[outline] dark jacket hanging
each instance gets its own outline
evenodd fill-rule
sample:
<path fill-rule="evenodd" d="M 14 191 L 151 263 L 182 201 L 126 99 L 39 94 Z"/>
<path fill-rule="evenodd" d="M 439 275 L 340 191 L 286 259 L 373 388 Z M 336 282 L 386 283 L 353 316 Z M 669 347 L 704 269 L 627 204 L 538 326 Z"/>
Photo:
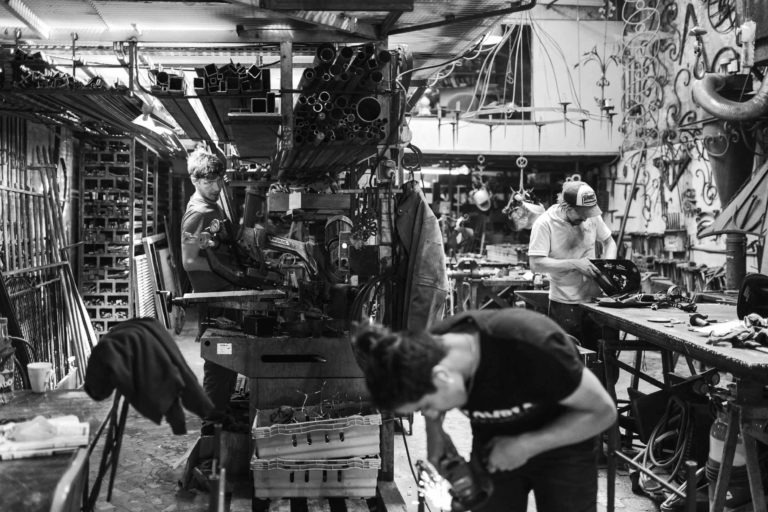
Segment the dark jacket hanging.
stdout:
<path fill-rule="evenodd" d="M 399 264 L 404 272 L 398 272 L 404 283 L 402 302 L 397 309 L 401 312 L 402 325 L 394 327 L 416 330 L 425 329 L 434 322 L 442 318 L 448 290 L 448 282 L 442 236 L 437 218 L 430 208 L 420 187 L 416 182 L 412 181 L 403 185 L 403 193 L 396 207 L 395 216 L 396 234 L 402 250 Z"/>
<path fill-rule="evenodd" d="M 183 407 L 201 417 L 205 417 L 212 411 L 213 405 L 205 394 L 196 377 L 189 367 L 174 340 L 166 330 L 155 318 L 142 318 L 123 321 L 103 336 L 91 353 L 86 372 L 84 390 L 95 400 L 107 399 L 116 388 L 139 413 L 158 424 L 164 416 L 170 425 L 174 434 L 186 434 L 186 428 Z"/>

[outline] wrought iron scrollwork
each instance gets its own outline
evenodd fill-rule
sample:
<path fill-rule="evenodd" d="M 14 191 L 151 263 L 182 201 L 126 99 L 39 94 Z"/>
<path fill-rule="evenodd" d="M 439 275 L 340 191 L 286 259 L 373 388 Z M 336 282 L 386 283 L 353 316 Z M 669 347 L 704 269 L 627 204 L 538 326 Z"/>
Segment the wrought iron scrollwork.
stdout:
<path fill-rule="evenodd" d="M 708 17 L 711 25 L 718 33 L 727 33 L 734 29 L 737 23 L 736 0 L 706 0 Z"/>
<path fill-rule="evenodd" d="M 713 174 L 710 166 L 706 164 L 705 168 L 698 168 L 694 174 L 702 180 L 701 197 L 702 197 L 706 205 L 711 206 L 717 196 L 717 190 L 714 183 Z"/>

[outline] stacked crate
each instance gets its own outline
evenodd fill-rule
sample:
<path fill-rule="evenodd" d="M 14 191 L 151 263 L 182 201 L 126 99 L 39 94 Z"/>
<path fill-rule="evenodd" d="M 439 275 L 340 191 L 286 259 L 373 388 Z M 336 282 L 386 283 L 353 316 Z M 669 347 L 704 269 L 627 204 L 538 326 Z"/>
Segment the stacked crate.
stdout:
<path fill-rule="evenodd" d="M 367 498 L 375 496 L 378 472 L 381 466 L 380 455 L 380 430 L 382 421 L 380 414 L 356 414 L 328 419 L 312 419 L 319 416 L 317 408 L 303 408 L 300 414 L 301 418 L 293 418 L 290 423 L 274 424 L 276 410 L 261 410 L 257 412 L 252 431 L 254 454 L 251 463 L 254 481 L 254 497 L 263 499 L 352 497 Z"/>

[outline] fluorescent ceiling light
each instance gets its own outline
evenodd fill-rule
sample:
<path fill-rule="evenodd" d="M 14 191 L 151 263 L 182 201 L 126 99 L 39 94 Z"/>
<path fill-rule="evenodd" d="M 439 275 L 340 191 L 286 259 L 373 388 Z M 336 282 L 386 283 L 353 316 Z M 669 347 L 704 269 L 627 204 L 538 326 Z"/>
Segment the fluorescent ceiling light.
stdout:
<path fill-rule="evenodd" d="M 49 39 L 51 28 L 40 18 L 21 0 L 7 0 L 6 7 L 13 15 L 21 21 L 38 36 L 43 39 Z"/>

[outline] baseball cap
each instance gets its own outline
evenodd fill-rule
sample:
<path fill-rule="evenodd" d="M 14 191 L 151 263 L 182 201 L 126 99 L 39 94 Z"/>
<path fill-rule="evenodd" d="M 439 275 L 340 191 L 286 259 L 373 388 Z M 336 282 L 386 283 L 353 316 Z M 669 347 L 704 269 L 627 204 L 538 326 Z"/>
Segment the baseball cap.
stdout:
<path fill-rule="evenodd" d="M 579 212 L 582 217 L 589 218 L 602 215 L 602 211 L 597 204 L 597 197 L 595 192 L 587 183 L 580 181 L 569 181 L 564 183 L 562 195 L 564 202 L 573 207 Z"/>

